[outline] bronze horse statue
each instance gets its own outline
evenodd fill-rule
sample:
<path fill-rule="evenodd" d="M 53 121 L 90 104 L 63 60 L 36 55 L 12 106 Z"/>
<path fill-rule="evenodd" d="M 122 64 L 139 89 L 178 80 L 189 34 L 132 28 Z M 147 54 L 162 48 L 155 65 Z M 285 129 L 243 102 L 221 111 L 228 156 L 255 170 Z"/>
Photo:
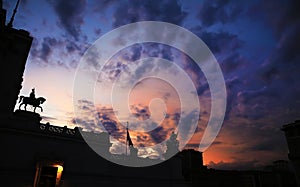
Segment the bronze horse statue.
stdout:
<path fill-rule="evenodd" d="M 21 106 L 24 105 L 25 105 L 25 111 L 27 111 L 26 108 L 28 104 L 34 107 L 34 113 L 37 107 L 41 109 L 41 112 L 43 112 L 43 110 L 41 106 L 39 106 L 39 105 L 44 103 L 46 100 L 46 99 L 42 97 L 34 98 L 22 96 L 20 96 L 19 103 L 22 103 L 19 105 L 19 109 L 21 109 Z"/>

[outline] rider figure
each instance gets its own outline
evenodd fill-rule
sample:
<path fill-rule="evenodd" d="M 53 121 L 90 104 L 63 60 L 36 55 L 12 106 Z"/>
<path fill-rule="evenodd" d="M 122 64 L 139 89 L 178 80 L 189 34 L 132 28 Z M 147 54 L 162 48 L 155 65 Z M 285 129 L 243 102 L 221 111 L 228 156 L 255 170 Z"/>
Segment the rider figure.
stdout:
<path fill-rule="evenodd" d="M 33 99 L 35 99 L 35 88 L 33 88 L 30 94 L 30 98 Z"/>

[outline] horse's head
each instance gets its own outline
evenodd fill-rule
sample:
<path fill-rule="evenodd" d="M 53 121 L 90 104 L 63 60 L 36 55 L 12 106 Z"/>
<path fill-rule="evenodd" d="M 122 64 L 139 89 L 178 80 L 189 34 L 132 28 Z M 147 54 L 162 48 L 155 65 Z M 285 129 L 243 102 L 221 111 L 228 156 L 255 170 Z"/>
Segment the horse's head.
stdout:
<path fill-rule="evenodd" d="M 41 97 L 37 98 L 37 100 L 41 103 L 39 104 L 43 104 L 46 100 L 45 98 Z"/>

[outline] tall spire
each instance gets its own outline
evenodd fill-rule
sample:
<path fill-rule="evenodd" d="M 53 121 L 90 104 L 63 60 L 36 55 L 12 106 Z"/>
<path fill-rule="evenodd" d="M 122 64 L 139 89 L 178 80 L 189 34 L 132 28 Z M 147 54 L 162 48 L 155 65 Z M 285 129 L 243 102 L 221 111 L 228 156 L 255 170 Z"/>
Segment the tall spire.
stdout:
<path fill-rule="evenodd" d="M 17 11 L 17 9 L 19 5 L 20 0 L 17 0 L 17 2 L 15 8 L 13 12 L 13 14 L 10 20 L 10 21 L 7 26 L 11 28 L 13 27 L 13 23 L 15 15 Z"/>
<path fill-rule="evenodd" d="M 1 29 L 5 27 L 6 17 L 6 10 L 3 9 L 3 2 L 4 1 L 0 0 L 0 29 Z"/>

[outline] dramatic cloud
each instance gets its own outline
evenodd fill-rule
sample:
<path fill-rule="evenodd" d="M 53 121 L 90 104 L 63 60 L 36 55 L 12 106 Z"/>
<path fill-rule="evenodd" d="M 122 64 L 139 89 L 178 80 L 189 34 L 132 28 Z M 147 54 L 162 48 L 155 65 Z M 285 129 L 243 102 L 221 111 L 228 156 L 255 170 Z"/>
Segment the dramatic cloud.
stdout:
<path fill-rule="evenodd" d="M 149 110 L 148 106 L 136 105 L 131 105 L 130 107 L 132 114 L 136 117 L 141 120 L 144 120 L 149 119 L 150 115 L 151 115 Z"/>
<path fill-rule="evenodd" d="M 181 25 L 182 22 L 187 15 L 187 13 L 183 11 L 181 6 L 178 1 L 168 0 L 159 1 L 159 2 L 148 0 L 143 1 L 135 0 L 131 1 L 124 1 L 119 4 L 114 13 L 114 20 L 113 24 L 115 28 L 116 27 L 135 22 L 140 21 L 155 21 L 157 20 L 176 24 Z"/>
<path fill-rule="evenodd" d="M 83 15 L 86 5 L 86 4 L 85 0 L 74 0 L 70 1 L 58 0 L 49 0 L 49 2 L 53 7 L 59 19 L 59 25 L 63 28 L 64 28 L 67 33 L 68 34 L 72 36 L 75 40 L 79 40 L 80 39 L 81 31 L 81 26 L 84 22 Z"/>
<path fill-rule="evenodd" d="M 204 26 L 210 26 L 214 24 L 219 23 L 226 24 L 224 23 L 232 22 L 241 14 L 242 10 L 238 3 L 237 2 L 233 3 L 230 2 L 232 1 L 224 0 L 206 0 L 202 2 L 201 10 L 200 8 L 197 18 L 198 17 L 199 18 Z"/>
<path fill-rule="evenodd" d="M 46 116 L 41 116 L 44 122 L 45 121 L 50 122 L 57 121 L 58 119 L 54 117 Z"/>
<path fill-rule="evenodd" d="M 120 2 L 117 0 L 96 0 L 98 1 L 93 1 L 92 4 L 93 10 L 98 13 L 99 12 L 105 11 L 106 10 L 112 6 Z"/>
<path fill-rule="evenodd" d="M 167 131 L 161 126 L 157 128 L 149 133 L 151 137 L 155 144 L 161 143 L 161 142 L 166 140 L 166 137 L 168 133 L 168 131 Z"/>
<path fill-rule="evenodd" d="M 52 53 L 56 48 L 57 47 L 62 44 L 62 42 L 57 40 L 54 38 L 48 37 L 44 37 L 40 47 L 38 50 L 38 44 L 36 40 L 34 40 L 33 45 L 33 50 L 31 50 L 31 54 L 33 57 L 37 57 L 42 59 L 44 62 L 48 62 L 48 60 Z"/>
<path fill-rule="evenodd" d="M 217 139 L 204 154 L 205 161 L 211 168 L 232 169 L 254 168 L 271 162 L 276 159 L 287 159 L 287 148 L 283 134 L 280 130 L 281 125 L 298 119 L 300 114 L 300 89 L 299 85 L 300 75 L 300 43 L 299 0 L 255 1 L 236 1 L 220 0 L 186 1 L 162 0 L 164 1 L 138 0 L 121 1 L 111 0 L 90 1 L 80 0 L 69 1 L 59 0 L 49 0 L 45 1 L 22 1 L 14 22 L 15 28 L 28 30 L 34 38 L 24 76 L 22 94 L 27 94 L 28 90 L 41 79 L 41 74 L 50 64 L 57 79 L 47 78 L 41 84 L 51 97 L 58 101 L 47 100 L 48 106 L 55 106 L 55 102 L 63 103 L 69 109 L 73 108 L 73 103 L 68 103 L 64 96 L 71 97 L 72 81 L 66 82 L 66 72 L 74 72 L 85 50 L 99 37 L 117 27 L 130 23 L 147 20 L 168 22 L 182 26 L 191 31 L 205 42 L 217 59 L 226 81 L 227 105 L 225 120 Z M 139 60 L 150 57 L 162 58 L 174 62 L 185 72 L 195 85 L 196 91 L 192 93 L 199 98 L 201 119 L 192 138 L 187 147 L 197 149 L 210 116 L 211 104 L 210 88 L 202 71 L 192 59 L 182 52 L 169 46 L 156 43 L 145 43 L 134 45 L 120 51 L 105 65 L 99 75 L 97 85 L 101 83 L 109 84 L 118 81 L 123 81 L 121 86 L 125 87 L 145 76 L 161 71 L 174 77 L 181 88 L 187 84 L 177 77 L 178 72 L 170 70 L 170 64 L 143 63 Z M 180 107 L 176 105 L 169 106 L 175 96 L 166 85 L 158 89 L 161 93 L 153 94 L 158 83 L 141 81 L 135 87 L 134 91 L 141 91 L 133 94 L 131 112 L 132 116 L 127 118 L 132 128 L 142 128 L 151 127 L 152 131 L 147 133 L 136 130 L 129 130 L 134 144 L 140 147 L 138 155 L 160 157 L 165 150 L 164 145 L 150 149 L 146 148 L 167 140 L 181 117 Z M 77 125 L 88 131 L 100 132 L 105 130 L 115 138 L 112 150 L 115 154 L 123 150 L 120 142 L 125 142 L 126 128 L 116 118 L 117 111 L 107 104 L 110 95 L 108 89 L 102 89 L 99 95 L 100 101 L 95 107 L 90 101 L 81 100 L 74 104 L 82 113 L 75 117 L 68 114 L 68 118 L 57 119 L 69 112 L 64 107 L 45 109 L 45 121 L 59 121 L 63 124 Z M 146 100 L 150 102 L 153 96 L 161 98 L 168 105 L 165 119 L 161 124 L 144 122 L 151 114 L 151 109 L 146 102 L 140 101 L 149 96 Z M 2 5 L 8 10 L 7 19 L 11 16 L 15 3 L 5 0 Z M 99 62 L 91 54 L 88 65 L 100 70 Z M 49 85 L 58 86 L 55 91 Z M 135 123 L 129 120 L 136 117 Z M 190 111 L 183 114 L 188 117 Z M 185 133 L 191 133 L 188 127 Z M 50 82 L 59 79 L 56 83 Z"/>
<path fill-rule="evenodd" d="M 204 29 L 200 29 L 200 30 L 196 28 L 197 29 L 192 29 L 208 46 L 212 53 L 216 55 L 217 54 L 224 54 L 233 52 L 238 49 L 242 47 L 243 42 L 239 39 L 238 35 L 228 32 L 223 31 L 217 32 L 209 32 Z"/>
<path fill-rule="evenodd" d="M 224 59 L 221 63 L 221 67 L 224 73 L 230 73 L 236 70 L 245 64 L 246 64 L 245 60 L 243 58 L 240 54 L 236 53 L 234 53 L 230 55 Z"/>
<path fill-rule="evenodd" d="M 264 23 L 270 26 L 273 33 L 272 33 L 276 40 L 276 46 L 273 50 L 269 57 L 266 58 L 264 62 L 261 66 L 261 69 L 258 74 L 265 82 L 269 83 L 273 81 L 279 80 L 283 80 L 287 82 L 291 82 L 299 80 L 298 71 L 300 69 L 298 61 L 300 60 L 299 50 L 300 44 L 300 38 L 298 33 L 300 32 L 299 12 L 296 7 L 299 7 L 299 2 L 291 0 L 292 1 L 285 2 L 281 1 L 260 3 L 253 7 L 248 13 L 252 15 L 254 11 L 258 11 L 260 13 L 252 18 L 259 19 L 263 18 Z M 262 12 L 269 12 L 269 14 L 265 14 Z"/>
<path fill-rule="evenodd" d="M 89 44 L 75 42 L 71 40 L 67 39 L 59 39 L 52 37 L 44 37 L 42 41 L 40 42 L 34 39 L 31 51 L 30 52 L 30 58 L 32 58 L 33 59 L 35 63 L 39 64 L 48 65 L 60 66 L 66 68 L 75 68 L 78 63 L 79 63 L 79 59 L 83 54 L 87 48 Z M 64 62 L 63 58 L 68 58 L 68 60 Z"/>

